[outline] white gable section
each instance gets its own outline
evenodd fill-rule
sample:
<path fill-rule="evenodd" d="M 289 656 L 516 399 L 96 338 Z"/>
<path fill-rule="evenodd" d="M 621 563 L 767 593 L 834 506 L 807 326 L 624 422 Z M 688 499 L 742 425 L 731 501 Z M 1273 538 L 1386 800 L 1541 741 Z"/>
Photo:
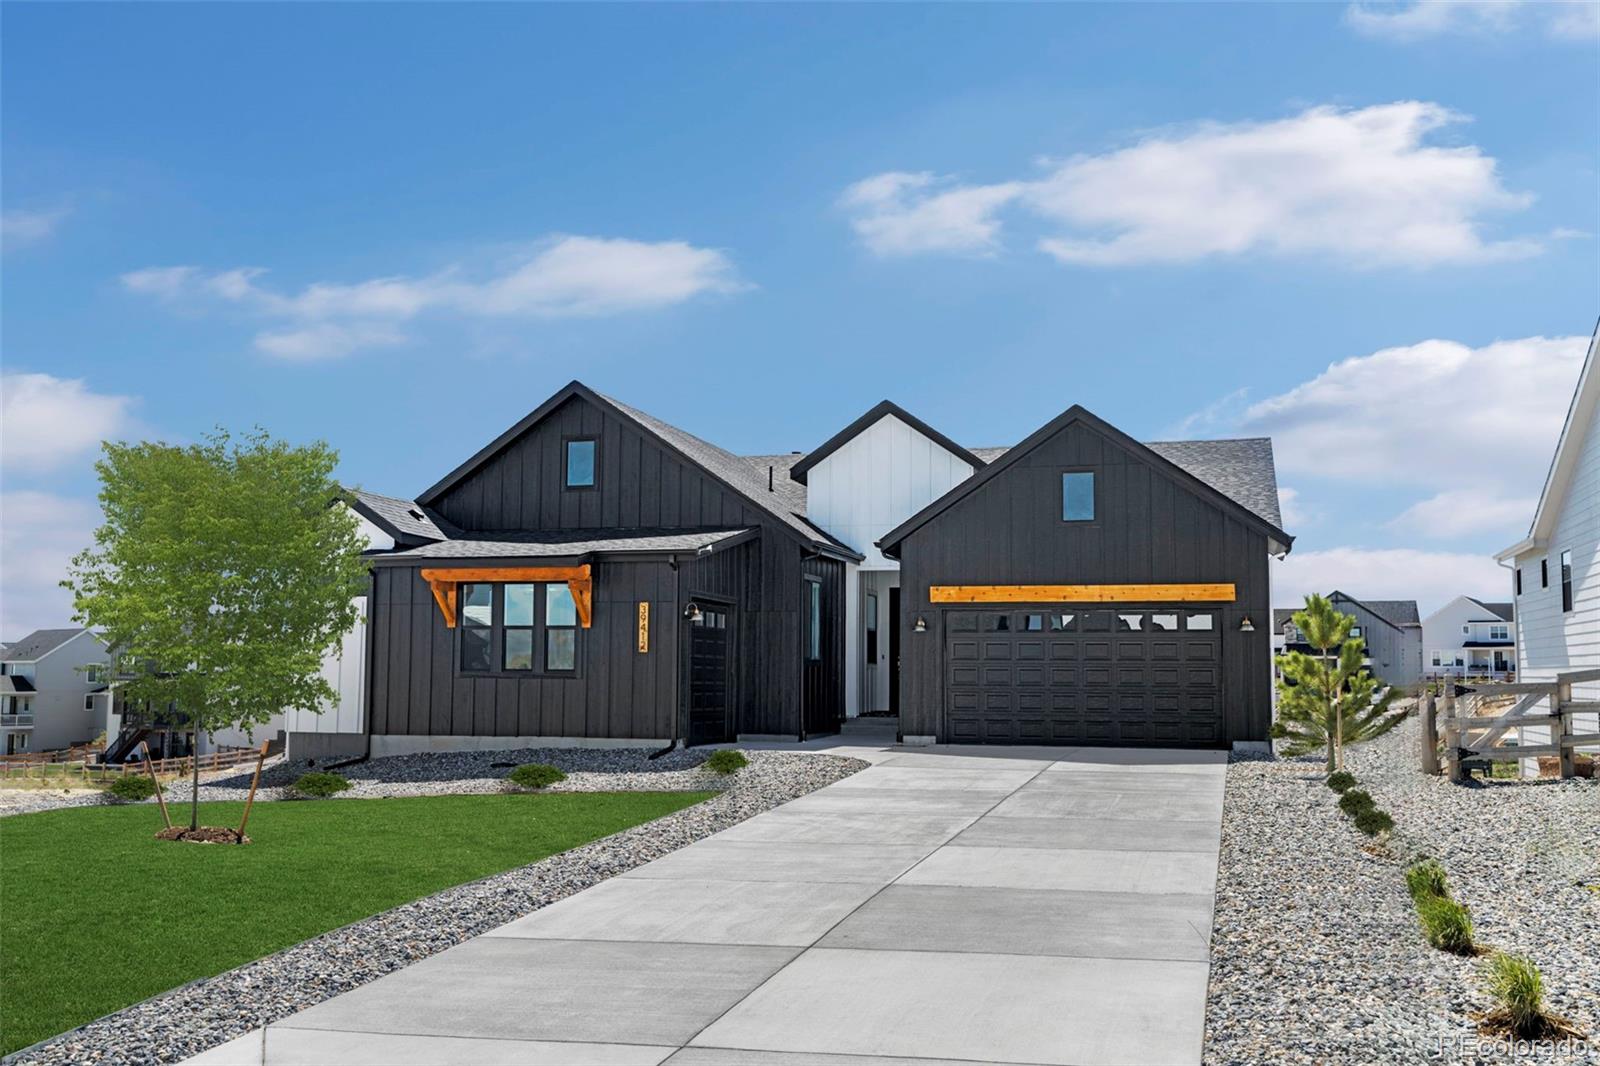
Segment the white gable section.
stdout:
<path fill-rule="evenodd" d="M 974 473 L 972 465 L 892 414 L 887 414 L 827 456 L 807 473 L 807 518 L 864 555 L 862 570 L 897 570 L 899 564 L 883 557 L 873 542 Z"/>

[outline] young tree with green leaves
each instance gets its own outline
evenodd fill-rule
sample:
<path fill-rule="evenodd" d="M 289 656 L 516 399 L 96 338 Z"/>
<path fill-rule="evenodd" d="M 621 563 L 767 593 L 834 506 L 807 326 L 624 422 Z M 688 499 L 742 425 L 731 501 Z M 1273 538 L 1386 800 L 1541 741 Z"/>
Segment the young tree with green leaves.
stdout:
<path fill-rule="evenodd" d="M 358 518 L 346 508 L 332 505 L 341 492 L 333 477 L 338 455 L 325 443 L 293 446 L 259 430 L 237 442 L 221 429 L 198 445 L 106 443 L 97 468 L 104 519 L 91 546 L 73 559 L 64 586 L 74 592 L 76 621 L 102 630 L 117 654 L 141 665 L 118 685 L 133 700 L 177 708 L 198 736 L 227 728 L 253 729 L 284 709 L 316 711 L 337 696 L 321 673 L 322 659 L 358 620 L 354 600 L 367 586 Z M 191 828 L 198 828 L 198 763 L 195 759 Z"/>
<path fill-rule="evenodd" d="M 1396 727 L 1406 715 L 1389 710 L 1399 691 L 1391 687 L 1379 694 L 1382 684 L 1363 666 L 1364 648 L 1362 640 L 1349 636 L 1355 619 L 1336 610 L 1328 599 L 1315 593 L 1306 598 L 1305 607 L 1292 616 L 1292 622 L 1317 653 L 1289 652 L 1280 658 L 1277 719 L 1271 733 L 1284 741 L 1283 750 L 1288 755 L 1302 755 L 1325 747 L 1327 772 L 1343 769 L 1343 746 L 1373 739 Z"/>

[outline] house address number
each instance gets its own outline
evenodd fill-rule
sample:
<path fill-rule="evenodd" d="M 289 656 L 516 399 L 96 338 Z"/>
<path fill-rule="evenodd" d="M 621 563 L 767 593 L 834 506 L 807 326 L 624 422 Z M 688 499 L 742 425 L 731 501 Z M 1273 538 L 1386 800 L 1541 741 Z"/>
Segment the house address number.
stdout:
<path fill-rule="evenodd" d="M 637 649 L 640 654 L 649 652 L 649 601 L 639 601 L 638 606 L 638 618 Z"/>

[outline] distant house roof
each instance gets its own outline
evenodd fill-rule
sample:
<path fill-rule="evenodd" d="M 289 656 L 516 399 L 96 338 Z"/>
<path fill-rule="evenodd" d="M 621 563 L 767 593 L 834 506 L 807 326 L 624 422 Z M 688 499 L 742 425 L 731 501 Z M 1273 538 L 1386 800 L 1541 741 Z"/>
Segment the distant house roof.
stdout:
<path fill-rule="evenodd" d="M 1485 601 L 1467 597 L 1474 603 L 1496 619 L 1509 623 L 1514 621 L 1514 606 L 1513 602 L 1495 601 Z"/>
<path fill-rule="evenodd" d="M 1370 613 L 1395 628 L 1421 625 L 1419 611 L 1415 600 L 1363 600 L 1336 590 L 1328 595 L 1330 600 L 1341 600 L 1362 606 Z"/>
<path fill-rule="evenodd" d="M 509 531 L 465 534 L 449 540 L 429 543 L 376 556 L 374 562 L 408 562 L 433 559 L 530 558 L 552 558 L 575 559 L 589 556 L 608 555 L 685 553 L 729 547 L 754 536 L 758 530 L 735 528 L 693 531 L 632 529 L 570 530 L 539 532 Z"/>
<path fill-rule="evenodd" d="M 1292 620 L 1292 616 L 1299 610 L 1293 607 L 1288 609 L 1273 609 L 1273 631 L 1281 633 L 1284 626 Z"/>
<path fill-rule="evenodd" d="M 1554 528 L 1568 489 L 1577 475 L 1587 429 L 1600 402 L 1600 371 L 1596 370 L 1596 351 L 1600 341 L 1600 323 L 1598 323 L 1588 348 L 1555 452 L 1549 467 L 1532 523 L 1526 538 L 1498 553 L 1495 558 L 1502 562 L 1528 551 L 1546 546 Z"/>
<path fill-rule="evenodd" d="M 891 416 L 938 444 L 952 454 L 971 465 L 975 470 L 985 465 L 984 461 L 893 402 L 886 399 L 881 401 L 793 465 L 789 474 L 794 480 L 805 483 L 809 470 L 861 433 L 885 417 Z"/>
<path fill-rule="evenodd" d="M 3 660 L 10 662 L 27 662 L 39 660 L 86 631 L 84 627 L 37 630 L 7 647 Z"/>
<path fill-rule="evenodd" d="M 36 691 L 32 683 L 28 678 L 9 675 L 2 675 L 0 679 L 0 695 L 7 695 L 30 694 Z"/>
<path fill-rule="evenodd" d="M 415 501 L 382 495 L 359 489 L 346 489 L 353 508 L 399 542 L 420 540 L 427 541 L 443 540 L 458 531 L 440 516 Z"/>

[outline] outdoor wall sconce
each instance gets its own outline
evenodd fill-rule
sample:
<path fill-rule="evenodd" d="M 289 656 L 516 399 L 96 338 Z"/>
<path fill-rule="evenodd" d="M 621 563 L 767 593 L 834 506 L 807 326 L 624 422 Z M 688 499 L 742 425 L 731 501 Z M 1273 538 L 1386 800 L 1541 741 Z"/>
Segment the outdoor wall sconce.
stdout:
<path fill-rule="evenodd" d="M 917 633 L 925 633 L 927 630 L 927 624 L 925 618 L 919 615 L 916 619 L 912 630 Z"/>
<path fill-rule="evenodd" d="M 700 606 L 692 601 L 684 608 L 683 617 L 688 622 L 692 623 L 700 621 L 703 616 Z"/>
<path fill-rule="evenodd" d="M 1244 632 L 1253 632 L 1255 628 L 1250 618 L 1247 614 L 1242 620 L 1239 627 L 1239 631 Z"/>

